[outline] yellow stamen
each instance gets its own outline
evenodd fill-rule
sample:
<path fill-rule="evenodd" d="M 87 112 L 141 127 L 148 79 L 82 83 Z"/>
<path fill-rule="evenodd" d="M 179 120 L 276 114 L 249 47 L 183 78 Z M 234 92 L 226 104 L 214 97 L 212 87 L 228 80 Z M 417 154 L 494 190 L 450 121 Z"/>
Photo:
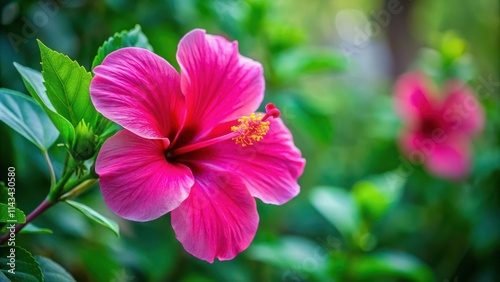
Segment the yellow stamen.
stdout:
<path fill-rule="evenodd" d="M 237 126 L 232 126 L 231 129 L 233 132 L 237 132 L 240 134 L 236 137 L 232 138 L 236 144 L 241 144 L 242 147 L 245 147 L 249 145 L 253 145 L 253 141 L 258 141 L 262 140 L 269 130 L 270 121 L 262 121 L 263 114 L 257 114 L 253 113 L 249 116 L 244 116 L 237 121 L 241 123 Z"/>

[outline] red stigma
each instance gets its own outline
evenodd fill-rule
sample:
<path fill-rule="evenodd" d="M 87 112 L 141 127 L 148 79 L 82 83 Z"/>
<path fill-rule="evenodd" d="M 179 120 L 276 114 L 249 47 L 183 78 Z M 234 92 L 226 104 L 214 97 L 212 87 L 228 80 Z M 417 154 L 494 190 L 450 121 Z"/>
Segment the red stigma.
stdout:
<path fill-rule="evenodd" d="M 265 106 L 266 112 L 266 113 L 264 117 L 261 119 L 264 121 L 271 116 L 274 118 L 278 118 L 280 115 L 280 110 L 276 108 L 276 107 L 273 103 L 269 103 Z"/>

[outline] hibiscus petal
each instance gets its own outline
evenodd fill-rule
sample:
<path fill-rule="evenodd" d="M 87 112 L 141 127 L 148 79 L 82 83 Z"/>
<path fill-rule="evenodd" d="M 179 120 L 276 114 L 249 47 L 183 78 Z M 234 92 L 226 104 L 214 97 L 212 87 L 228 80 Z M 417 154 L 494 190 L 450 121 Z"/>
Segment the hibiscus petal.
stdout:
<path fill-rule="evenodd" d="M 400 136 L 399 143 L 401 149 L 412 162 L 418 164 L 423 164 L 426 157 L 434 149 L 437 142 L 445 142 L 448 137 L 442 130 L 441 132 L 442 134 L 440 139 L 438 138 L 430 138 L 426 136 L 420 131 L 403 131 Z"/>
<path fill-rule="evenodd" d="M 212 263 L 216 257 L 221 260 L 229 260 L 248 247 L 255 235 L 259 220 L 255 201 L 251 196 L 237 176 L 231 173 L 216 171 L 207 171 L 207 168 L 195 170 L 195 183 L 188 198 L 176 209 L 171 214 L 171 222 L 177 238 L 182 244 L 186 251 L 198 258 Z"/>
<path fill-rule="evenodd" d="M 472 135 L 476 134 L 481 131 L 484 125 L 484 114 L 481 106 L 479 102 L 473 94 L 472 90 L 467 86 L 460 82 L 456 81 L 452 81 L 447 84 L 445 88 L 445 92 L 447 96 L 443 106 L 443 120 L 450 125 L 452 129 L 460 130 L 467 134 Z"/>
<path fill-rule="evenodd" d="M 262 102 L 264 93 L 264 84 L 263 69 L 261 64 L 239 54 L 237 42 L 230 42 L 219 36 L 206 35 L 204 30 L 195 29 L 183 37 L 178 45 L 177 59 L 181 68 L 181 87 L 186 99 L 187 108 L 186 127 L 189 131 L 197 132 L 199 137 L 204 136 L 213 126 L 223 122 L 232 120 L 255 111 Z"/>
<path fill-rule="evenodd" d="M 96 171 L 100 178 L 100 184 L 104 199 L 109 208 L 118 215 L 126 219 L 138 221 L 146 221 L 155 219 L 178 207 L 188 196 L 191 188 L 194 183 L 194 178 L 190 169 L 186 165 L 168 163 L 164 155 L 164 146 L 161 140 L 145 139 L 126 130 L 122 130 L 107 140 L 103 145 L 96 161 Z"/>
<path fill-rule="evenodd" d="M 404 132 L 400 139 L 400 144 L 403 151 L 412 164 L 418 165 L 422 164 L 426 167 L 428 171 L 437 176 L 448 179 L 459 179 L 465 177 L 469 171 L 470 163 L 470 152 L 467 137 L 462 134 L 450 133 L 443 133 L 435 136 L 435 138 L 426 138 L 421 133 L 415 132 Z"/>
<path fill-rule="evenodd" d="M 470 169 L 470 154 L 469 145 L 465 138 L 454 137 L 444 143 L 437 145 L 433 153 L 429 157 L 425 165 L 427 169 L 437 176 L 444 178 L 456 180 L 464 178 L 468 173 Z"/>
<path fill-rule="evenodd" d="M 418 123 L 423 116 L 435 111 L 433 104 L 433 98 L 431 94 L 432 85 L 424 75 L 417 72 L 406 74 L 400 77 L 396 83 L 394 89 L 394 105 L 397 112 L 403 120 L 411 124 Z"/>
<path fill-rule="evenodd" d="M 90 87 L 91 98 L 97 110 L 106 117 L 136 134 L 146 138 L 168 138 L 173 139 L 183 121 L 185 113 L 184 108 L 184 97 L 180 90 L 180 76 L 172 66 L 162 58 L 148 50 L 132 47 L 117 50 L 106 57 L 101 65 L 94 69 L 95 76 L 92 81 Z"/>
<path fill-rule="evenodd" d="M 243 147 L 237 144 L 232 140 L 228 140 L 194 152 L 183 157 L 184 158 L 211 164 L 225 170 L 233 171 L 237 173 L 245 184 L 251 195 L 260 199 L 265 203 L 274 204 L 282 204 L 288 201 L 299 193 L 300 189 L 297 180 L 301 175 L 304 169 L 305 161 L 301 156 L 300 150 L 294 145 L 292 135 L 281 119 L 271 119 L 270 128 L 268 132 L 261 141 L 254 142 L 254 145 Z"/>

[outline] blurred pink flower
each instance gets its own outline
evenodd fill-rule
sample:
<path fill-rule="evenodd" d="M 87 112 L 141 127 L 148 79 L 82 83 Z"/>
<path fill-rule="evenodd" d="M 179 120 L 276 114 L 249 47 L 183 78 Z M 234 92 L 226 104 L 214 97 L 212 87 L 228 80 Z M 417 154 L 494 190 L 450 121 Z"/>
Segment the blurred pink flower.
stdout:
<path fill-rule="evenodd" d="M 101 188 L 105 202 L 113 212 L 124 218 L 137 221 L 153 220 L 171 211 L 171 222 L 177 238 L 188 252 L 201 259 L 211 262 L 216 258 L 223 260 L 231 259 L 248 247 L 256 232 L 259 220 L 254 196 L 269 204 L 282 204 L 299 194 L 297 180 L 303 172 L 305 161 L 293 142 L 292 135 L 279 117 L 279 110 L 269 103 L 264 114 L 254 113 L 263 100 L 264 92 L 263 70 L 261 64 L 239 54 L 237 42 L 230 42 L 219 36 L 206 35 L 204 30 L 193 30 L 183 37 L 178 46 L 177 57 L 181 71 L 180 75 L 168 62 L 148 50 L 136 48 L 123 48 L 108 55 L 100 66 L 94 69 L 95 75 L 90 88 L 92 101 L 100 113 L 125 128 L 104 143 L 96 161 L 96 171 L 99 175 Z"/>
<path fill-rule="evenodd" d="M 455 80 L 446 81 L 441 91 L 436 90 L 432 81 L 423 74 L 418 72 L 404 74 L 397 82 L 395 86 L 395 107 L 405 124 L 405 128 L 400 137 L 400 147 L 412 163 L 423 164 L 429 172 L 439 177 L 450 179 L 459 179 L 465 177 L 469 172 L 471 159 L 470 138 L 482 130 L 484 122 L 483 110 L 470 88 L 462 82 Z"/>

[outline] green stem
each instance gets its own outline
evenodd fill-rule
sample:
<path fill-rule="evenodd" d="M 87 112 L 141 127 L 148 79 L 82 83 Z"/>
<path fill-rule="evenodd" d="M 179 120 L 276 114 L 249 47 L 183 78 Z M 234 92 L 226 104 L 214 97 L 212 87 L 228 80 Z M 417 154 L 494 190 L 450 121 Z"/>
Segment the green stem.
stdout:
<path fill-rule="evenodd" d="M 30 222 L 56 203 L 57 202 L 51 202 L 47 199 L 45 199 L 37 208 L 26 217 L 26 222 L 22 224 L 16 225 L 14 230 L 12 233 L 16 234 L 17 233 L 23 228 L 30 223 Z M 9 232 L 5 234 L 0 238 L 0 244 L 3 244 L 8 241 L 11 235 L 11 232 Z"/>
<path fill-rule="evenodd" d="M 51 182 L 50 187 L 54 187 L 56 184 L 56 178 L 54 169 L 52 164 L 47 150 L 45 150 L 42 152 L 47 163 L 50 175 Z"/>
<path fill-rule="evenodd" d="M 65 201 L 65 200 L 73 198 L 77 196 L 85 191 L 99 181 L 97 180 L 99 179 L 92 178 L 91 179 L 87 179 L 83 181 L 77 186 L 73 188 L 68 192 L 62 195 L 59 199 L 61 201 Z"/>
<path fill-rule="evenodd" d="M 64 185 L 69 179 L 72 175 L 72 172 L 65 174 L 48 196 L 37 208 L 26 217 L 26 223 L 16 225 L 14 232 L 13 230 L 14 235 L 20 231 L 33 220 L 44 212 L 51 207 L 59 202 L 76 196 L 83 192 L 87 189 L 93 185 L 98 182 L 98 179 L 92 178 L 84 180 L 77 186 L 72 186 L 69 192 L 65 194 L 59 198 L 56 196 L 59 194 L 54 191 L 60 191 Z M 0 237 L 0 244 L 4 243 L 11 237 L 11 232 L 9 232 Z"/>
<path fill-rule="evenodd" d="M 61 191 L 64 187 L 67 182 L 71 177 L 73 175 L 74 169 L 74 168 L 66 172 L 63 176 L 59 181 L 56 186 L 51 189 L 48 196 L 48 201 L 52 203 L 57 201 L 57 199 L 61 193 Z"/>
<path fill-rule="evenodd" d="M 66 155 L 64 164 L 63 169 L 62 175 L 64 175 L 67 171 L 69 161 L 70 157 L 70 153 L 67 151 L 66 150 Z"/>
<path fill-rule="evenodd" d="M 47 198 L 32 212 L 26 217 L 26 223 L 16 225 L 14 232 L 13 230 L 14 235 L 20 231 L 33 220 L 44 212 L 51 207 L 59 202 L 75 197 L 89 188 L 93 185 L 98 182 L 98 179 L 94 178 L 90 174 L 83 177 L 79 179 L 78 184 L 70 185 L 69 191 L 60 197 L 58 196 L 64 191 L 64 187 L 73 174 L 74 168 L 65 173 L 56 185 L 51 190 Z M 5 243 L 11 236 L 10 231 L 0 238 L 0 244 Z"/>
<path fill-rule="evenodd" d="M 78 186 L 79 185 L 85 181 L 94 178 L 98 178 L 96 177 L 95 177 L 89 173 L 89 174 L 86 175 L 78 179 L 75 179 L 71 181 L 68 181 L 64 188 L 62 189 L 60 194 L 68 193 L 70 191 L 74 189 L 74 187 Z"/>

